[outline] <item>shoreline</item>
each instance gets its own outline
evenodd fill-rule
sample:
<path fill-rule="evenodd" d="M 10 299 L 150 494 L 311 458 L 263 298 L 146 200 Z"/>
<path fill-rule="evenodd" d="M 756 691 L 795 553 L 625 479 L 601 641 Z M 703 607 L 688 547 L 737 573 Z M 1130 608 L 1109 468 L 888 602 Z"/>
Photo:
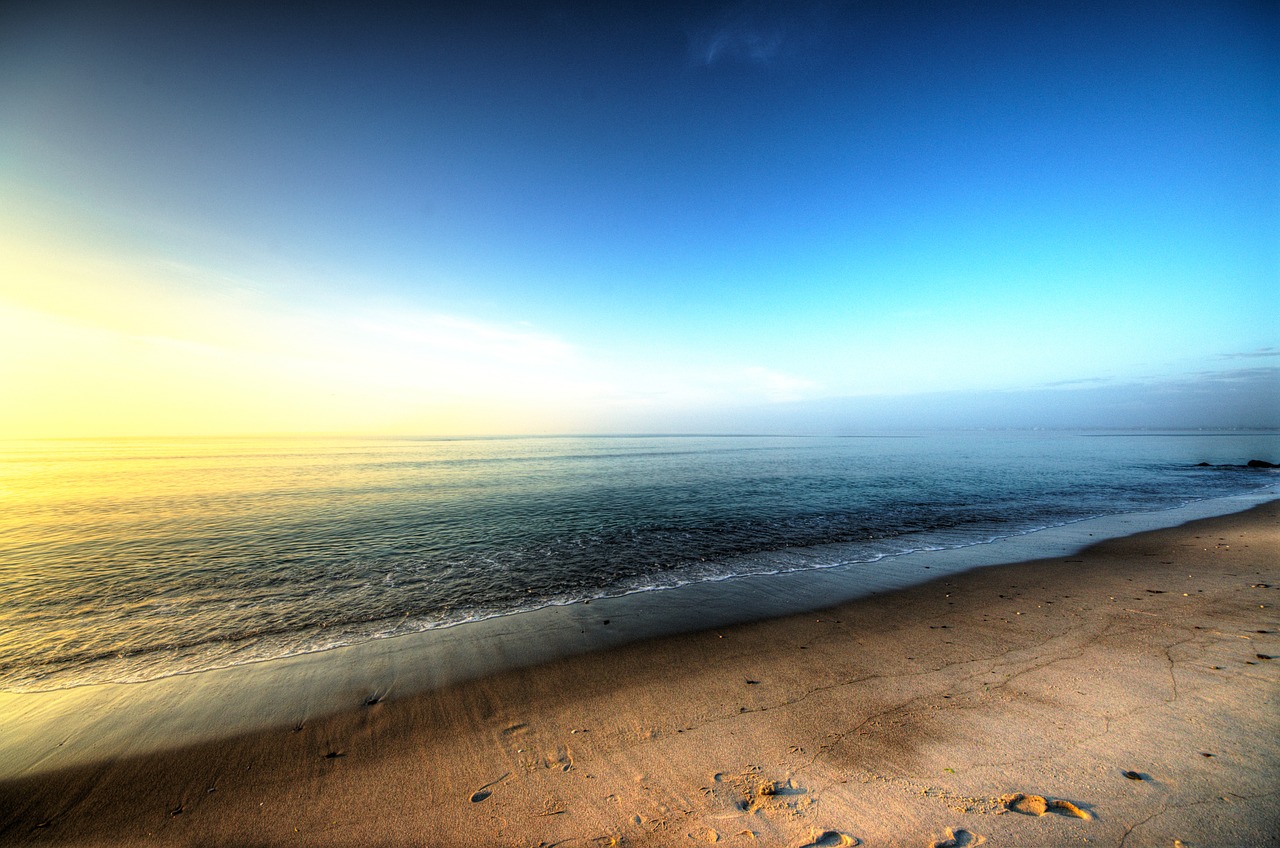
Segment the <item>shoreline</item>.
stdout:
<path fill-rule="evenodd" d="M 361 637 L 355 641 L 133 679 L 96 679 L 43 687 L 33 684 L 7 689 L 0 687 L 0 698 L 10 695 L 43 695 L 89 687 L 152 684 L 169 678 L 232 671 L 237 668 L 319 657 L 338 651 L 358 650 L 369 644 L 429 639 L 433 634 L 455 630 L 468 635 L 490 621 L 535 619 L 559 608 L 595 605 L 602 607 L 622 605 L 614 614 L 625 615 L 626 604 L 645 603 L 644 596 L 659 594 L 664 600 L 684 593 L 711 594 L 699 599 L 698 606 L 706 614 L 706 604 L 718 605 L 710 587 L 743 581 L 763 584 L 754 594 L 762 598 L 745 612 L 735 598 L 730 624 L 807 611 L 818 607 L 770 604 L 768 581 L 829 572 L 836 578 L 823 588 L 821 604 L 828 605 L 914 585 L 945 573 L 1071 553 L 1078 548 L 1104 540 L 1240 511 L 1280 497 L 1280 483 L 1233 495 L 1207 498 L 1167 508 L 1086 517 L 951 546 L 916 548 L 869 558 L 840 561 L 845 550 L 858 557 L 862 543 L 831 543 L 739 555 L 724 562 L 769 561 L 772 568 L 780 555 L 827 560 L 831 564 L 799 565 L 773 570 L 747 570 L 670 585 L 636 588 L 580 599 L 547 602 L 537 606 L 501 611 L 401 633 Z M 607 639 L 584 650 L 597 650 L 637 640 L 698 629 L 700 623 L 687 621 L 684 625 L 634 629 L 623 642 Z M 882 564 L 908 564 L 899 574 L 880 573 Z M 557 658 L 548 654 L 538 662 Z M 451 679 L 434 685 L 447 685 Z"/>
<path fill-rule="evenodd" d="M 453 630 L 469 635 L 490 619 L 535 620 L 554 608 L 584 605 L 617 606 L 613 613 L 626 622 L 627 604 L 648 605 L 642 596 L 659 592 L 678 603 L 681 592 L 699 595 L 698 606 L 702 611 L 724 605 L 714 589 L 698 589 L 699 584 L 713 586 L 751 580 L 760 600 L 753 600 L 745 613 L 739 597 L 733 600 L 734 622 L 768 618 L 805 611 L 805 606 L 769 604 L 770 582 L 797 573 L 833 572 L 824 582 L 821 603 L 833 603 L 909 586 L 932 578 L 931 568 L 948 572 L 1063 554 L 1095 541 L 1245 509 L 1250 505 L 1280 497 L 1280 484 L 1271 484 L 1233 495 L 1205 498 L 1166 508 L 1084 517 L 1038 527 L 1006 530 L 994 536 L 967 542 L 918 547 L 866 557 L 866 542 L 828 543 L 743 554 L 720 561 L 727 570 L 723 575 L 695 577 L 672 584 L 620 589 L 588 597 L 543 601 L 524 608 L 498 610 L 402 632 L 373 635 L 392 619 L 370 622 L 371 633 L 334 644 L 208 664 L 165 673 L 113 679 L 100 672 L 87 679 L 63 682 L 68 673 L 56 672 L 47 686 L 38 680 L 0 688 L 0 695 L 50 693 L 89 686 L 148 684 L 165 678 L 224 671 L 244 666 L 287 661 L 389 640 L 430 639 L 423 634 Z M 698 620 L 680 624 L 668 622 L 662 627 L 634 628 L 625 639 L 630 641 L 699 628 Z M 926 538 L 938 531 L 924 531 L 893 537 L 896 541 Z M 623 643 L 608 639 L 584 648 L 588 651 Z M 795 586 L 782 586 L 789 594 L 797 591 Z M 550 653 L 537 661 L 555 658 Z"/>
<path fill-rule="evenodd" d="M 487 639 L 467 638 L 475 667 L 500 669 L 479 677 L 450 679 L 459 669 L 425 667 L 421 644 L 379 654 L 345 649 L 323 652 L 324 661 L 278 661 L 155 681 L 0 697 L 0 766 L 0 843 L 453 845 L 465 840 L 514 845 L 600 838 L 632 844 L 689 844 L 689 838 L 760 844 L 926 844 L 949 828 L 1008 844 L 1063 844 L 1083 839 L 1162 844 L 1274 844 L 1280 779 L 1280 661 L 1280 626 L 1271 597 L 1280 581 L 1280 500 L 1242 511 L 1103 541 L 1075 554 L 930 575 L 932 581 L 794 615 L 628 640 L 623 626 L 579 627 L 607 613 L 592 603 L 562 617 L 552 643 L 594 648 L 540 660 L 524 629 L 494 626 Z M 1087 820 L 1050 806 L 1044 816 L 1022 815 L 1000 798 L 1019 793 L 1070 802 Z M 775 599 L 784 606 L 831 597 L 827 585 Z M 693 598 L 672 617 L 704 613 Z"/>
<path fill-rule="evenodd" d="M 772 573 L 753 573 L 516 612 L 443 627 L 284 656 L 130 682 L 87 683 L 63 688 L 21 692 L 0 692 L 0 715 L 14 732 L 0 733 L 0 780 L 45 760 L 35 740 L 52 735 L 77 735 L 88 715 L 124 698 L 138 707 L 130 713 L 137 721 L 114 720 L 82 758 L 140 752 L 139 740 L 154 737 L 147 727 L 157 706 L 179 700 L 198 703 L 206 692 L 217 692 L 217 710 L 189 708 L 188 714 L 168 717 L 162 744 L 172 746 L 286 725 L 350 708 L 351 704 L 410 696 L 509 671 L 655 639 L 812 612 L 875 595 L 905 590 L 942 577 L 976 569 L 1071 555 L 1092 544 L 1242 511 L 1280 498 L 1280 485 L 1234 495 L 1202 500 L 1163 510 L 1100 516 L 954 548 L 914 551 L 877 560 Z M 60 752 L 60 761 L 74 762 L 74 749 Z M 828 556 L 841 545 L 822 546 Z"/>

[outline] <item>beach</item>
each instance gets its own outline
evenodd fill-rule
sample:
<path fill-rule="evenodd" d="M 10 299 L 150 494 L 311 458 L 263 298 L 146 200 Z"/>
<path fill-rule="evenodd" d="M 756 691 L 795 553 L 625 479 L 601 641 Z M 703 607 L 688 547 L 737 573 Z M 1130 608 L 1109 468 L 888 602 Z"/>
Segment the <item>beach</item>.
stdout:
<path fill-rule="evenodd" d="M 307 666 L 307 680 L 350 706 L 335 711 L 317 701 L 280 705 L 289 690 L 264 685 L 262 700 L 245 693 L 254 680 L 280 680 L 279 662 L 232 674 L 211 672 L 145 684 L 100 686 L 3 698 L 6 736 L 35 734 L 39 755 L 7 749 L 0 791 L 0 841 L 5 844 L 146 845 L 810 845 L 1273 845 L 1280 835 L 1280 616 L 1280 501 L 1238 513 L 1105 541 L 1073 555 L 976 569 L 814 612 L 666 636 L 519 667 L 418 692 L 366 692 L 358 672 L 330 659 Z M 272 726 L 226 735 L 255 709 L 273 716 Z M 60 739 L 48 715 L 61 712 L 74 732 Z"/>
<path fill-rule="evenodd" d="M 916 846 L 1280 847 L 1280 342 L 1276 277 L 1276 44 L 1280 3 L 875 3 L 811 0 L 312 4 L 0 1 L 0 784 L 0 846 L 247 848 L 592 848 Z"/>

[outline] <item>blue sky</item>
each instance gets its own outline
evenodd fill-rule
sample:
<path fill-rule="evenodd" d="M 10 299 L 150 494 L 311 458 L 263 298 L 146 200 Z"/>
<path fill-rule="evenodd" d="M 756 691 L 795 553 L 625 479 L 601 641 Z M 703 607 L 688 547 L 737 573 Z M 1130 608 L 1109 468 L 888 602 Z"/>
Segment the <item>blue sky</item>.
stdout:
<path fill-rule="evenodd" d="M 1280 14 L 1273 3 L 988 3 L 502 3 L 355 5 L 7 3 L 0 21 L 0 220 L 9 234 L 0 273 L 0 320 L 8 330 L 10 395 L 25 398 L 10 435 L 176 432 L 513 432 L 723 429 L 754 419 L 773 429 L 856 426 L 948 425 L 947 409 L 969 409 L 954 422 L 1053 426 L 1065 400 L 1090 421 L 1136 426 L 1280 424 L 1280 281 Z M 1151 409 L 1108 416 L 1110 390 L 1141 386 Z M 885 401 L 925 396 L 945 404 Z"/>

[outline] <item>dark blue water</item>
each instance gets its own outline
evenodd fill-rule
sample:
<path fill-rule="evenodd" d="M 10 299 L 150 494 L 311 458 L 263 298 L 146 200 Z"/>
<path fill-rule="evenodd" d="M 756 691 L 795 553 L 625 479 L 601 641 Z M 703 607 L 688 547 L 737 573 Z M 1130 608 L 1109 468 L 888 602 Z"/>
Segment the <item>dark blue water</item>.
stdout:
<path fill-rule="evenodd" d="M 933 434 L 866 438 L 641 437 L 450 440 L 215 440 L 7 443 L 0 452 L 0 689 L 44 689 L 107 680 L 135 680 L 309 651 L 542 606 L 754 572 L 876 561 L 893 569 L 892 554 L 973 544 L 1099 515 L 1162 509 L 1275 484 L 1274 472 L 1192 467 L 1200 461 L 1227 464 L 1280 456 L 1278 434 L 1119 435 L 1021 432 Z"/>

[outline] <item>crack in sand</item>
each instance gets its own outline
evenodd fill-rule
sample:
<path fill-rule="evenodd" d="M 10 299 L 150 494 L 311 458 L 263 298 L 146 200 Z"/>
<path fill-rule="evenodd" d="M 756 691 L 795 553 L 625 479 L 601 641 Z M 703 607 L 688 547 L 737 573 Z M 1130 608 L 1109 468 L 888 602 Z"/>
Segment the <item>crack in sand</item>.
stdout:
<path fill-rule="evenodd" d="M 1184 644 L 1199 644 L 1198 637 L 1194 634 L 1185 639 L 1175 641 L 1164 647 L 1165 656 L 1169 664 L 1172 696 L 1163 700 L 1158 707 L 1141 706 L 1122 712 L 1105 713 L 1090 711 L 1081 713 L 1102 722 L 1103 726 L 1101 732 L 1083 735 L 1073 740 L 1063 740 L 1064 751 L 1077 748 L 1107 736 L 1112 732 L 1112 723 L 1147 713 L 1174 703 L 1181 696 L 1175 674 L 1178 661 L 1172 657 L 1172 650 Z M 1062 752 L 1056 754 L 1021 757 L 1000 761 L 975 761 L 972 765 L 982 767 L 1006 767 L 1019 763 L 1038 762 L 1061 757 Z"/>
<path fill-rule="evenodd" d="M 991 656 L 944 664 L 936 669 L 899 675 L 872 675 L 812 689 L 797 698 L 748 711 L 753 712 L 797 704 L 813 695 L 877 679 L 899 679 L 952 671 L 969 686 L 948 686 L 953 694 L 968 695 L 976 692 L 1006 689 L 1021 677 L 1084 656 L 1089 649 L 1118 633 L 1123 622 L 1114 616 L 1092 633 L 1073 628 L 1042 641 L 1011 648 Z M 875 720 L 904 711 L 920 700 L 936 697 L 938 693 L 923 693 L 867 717 L 850 729 L 833 735 L 808 762 L 797 767 L 797 773 L 810 770 L 829 754 L 830 749 Z M 1068 747 L 1075 748 L 1110 734 L 1114 721 L 1150 711 L 1148 706 L 1120 713 L 1092 713 L 1093 718 L 1103 724 L 1101 732 L 1086 735 L 1066 743 Z M 1180 696 L 1176 672 L 1177 662 L 1172 655 L 1174 648 L 1197 641 L 1197 633 L 1163 646 L 1170 678 L 1171 696 L 1163 700 L 1164 705 L 1176 702 Z M 1039 662 L 1010 660 L 1012 656 L 1030 651 L 1047 651 L 1054 642 L 1076 642 L 1073 647 L 1061 646 L 1067 651 Z M 1048 759 L 1047 755 L 1015 759 L 1009 762 L 1033 762 Z M 992 674 L 1003 674 L 1003 680 L 985 683 L 981 678 Z M 814 792 L 819 794 L 835 784 L 829 780 Z M 979 669 L 965 669 L 975 665 L 980 665 Z"/>
<path fill-rule="evenodd" d="M 731 713 L 712 718 L 686 729 L 690 729 L 748 714 L 797 705 L 813 696 L 846 687 L 877 680 L 896 680 L 927 676 L 987 663 L 979 671 L 960 671 L 958 677 L 974 681 L 974 690 L 959 691 L 963 695 L 976 690 L 978 685 L 993 688 L 1001 688 L 1018 677 L 1068 659 L 1078 658 L 1086 649 L 1105 636 L 1110 623 L 1100 632 L 1087 637 L 1086 641 L 1076 646 L 1075 653 L 1060 655 L 1028 668 L 1023 668 L 995 684 L 981 683 L 977 676 L 983 672 L 995 674 L 1002 661 L 1017 653 L 1037 650 L 1043 651 L 1054 643 L 1068 638 L 1077 631 L 1071 629 L 1028 644 L 1007 648 L 987 656 L 948 662 L 933 668 L 895 674 L 876 674 L 842 680 L 808 689 L 798 696 L 755 707 L 741 709 L 736 713 Z M 905 702 L 903 706 L 930 695 L 919 695 Z M 1013 661 L 1010 665 L 1017 665 L 1019 661 Z"/>
<path fill-rule="evenodd" d="M 1004 688 L 1019 677 L 1083 655 L 1085 650 L 1109 635 L 1115 620 L 1109 620 L 1098 632 L 1086 635 L 1084 641 L 1076 645 L 1071 653 L 1057 655 L 1050 659 L 1022 668 L 1016 667 L 1029 660 L 1011 661 L 1005 665 L 1018 669 L 997 682 L 982 682 L 982 674 L 998 674 L 1003 661 L 1016 654 L 1031 651 L 1044 651 L 1055 643 L 1082 635 L 1072 628 L 1039 641 L 1008 648 L 986 656 L 943 663 L 939 667 L 895 674 L 876 674 L 846 679 L 808 689 L 798 696 L 753 707 L 741 707 L 738 712 L 709 717 L 701 722 L 687 726 L 684 730 L 693 730 L 740 716 L 797 705 L 814 696 L 847 687 L 879 680 L 891 681 L 928 676 L 956 670 L 958 678 L 974 683 L 971 689 L 958 689 L 953 685 L 946 688 L 959 694 L 969 694 L 981 687 L 987 690 Z M 935 697 L 937 693 L 925 693 L 913 697 L 899 705 L 871 716 L 855 728 L 836 735 L 837 741 L 857 731 L 869 721 L 902 709 L 914 702 L 929 697 Z M 812 766 L 822 754 L 818 754 L 805 767 Z M 976 665 L 981 667 L 971 671 L 965 668 Z"/>
<path fill-rule="evenodd" d="M 1171 690 L 1171 697 L 1164 701 L 1165 704 L 1171 704 L 1177 702 L 1179 696 L 1179 692 L 1177 680 L 1175 672 L 1176 662 L 1172 656 L 1172 648 L 1181 643 L 1175 643 L 1174 646 L 1168 646 L 1163 650 L 1168 663 L 1168 672 L 1170 680 Z"/>
<path fill-rule="evenodd" d="M 1159 809 L 1146 818 L 1127 827 L 1116 848 L 1122 848 L 1132 832 L 1148 824 L 1171 810 L 1181 810 L 1218 803 L 1225 799 L 1221 795 L 1206 799 L 1182 803 L 1170 803 L 1166 800 Z M 1242 795 L 1238 793 L 1230 792 L 1226 795 L 1245 801 L 1254 801 L 1275 796 L 1280 796 L 1280 789 L 1269 792 L 1261 793 L 1254 795 Z"/>
<path fill-rule="evenodd" d="M 1169 808 L 1166 802 L 1161 808 L 1144 819 L 1126 828 L 1120 840 L 1117 844 L 1117 848 L 1122 848 L 1133 831 L 1145 825 L 1168 810 Z"/>
<path fill-rule="evenodd" d="M 1090 634 L 1073 629 L 1036 643 L 1010 648 L 993 656 L 944 664 L 937 669 L 901 675 L 875 675 L 812 689 L 797 698 L 776 704 L 773 708 L 799 703 L 812 695 L 879 678 L 904 678 L 953 671 L 966 685 L 946 687 L 954 694 L 965 695 L 986 691 L 1006 689 L 1019 678 L 1083 656 L 1087 650 L 1115 634 L 1117 621 L 1113 617 Z M 920 694 L 868 716 L 850 729 L 832 735 L 808 761 L 796 767 L 796 773 L 810 772 L 820 761 L 827 758 L 834 747 L 875 720 L 906 711 L 919 701 L 937 697 L 937 691 Z M 1069 748 L 1076 748 L 1110 734 L 1115 720 L 1150 711 L 1144 707 L 1118 714 L 1090 713 L 1093 719 L 1102 723 L 1102 730 L 1064 743 Z M 1176 702 L 1180 696 L 1176 675 L 1177 662 L 1172 655 L 1173 649 L 1196 640 L 1195 634 L 1163 646 L 1169 669 L 1172 696 L 1163 700 L 1163 706 Z M 1077 644 L 1062 647 L 1066 652 L 1038 662 L 1031 660 L 1003 662 L 1019 653 L 1037 650 L 1046 651 L 1053 643 L 1065 641 Z M 1018 762 L 1046 761 L 1057 754 L 1015 758 L 1007 763 L 985 763 L 981 765 L 998 766 Z M 822 794 L 838 782 L 830 779 L 814 789 L 815 795 Z M 984 682 L 982 677 L 1004 671 L 1004 678 L 997 682 Z M 945 800 L 972 802 L 978 799 L 956 796 Z"/>
<path fill-rule="evenodd" d="M 750 709 L 724 715 L 702 722 L 702 726 L 733 718 L 737 716 L 796 705 L 813 696 L 876 680 L 895 680 L 929 676 L 951 671 L 957 672 L 955 677 L 972 684 L 972 688 L 956 688 L 952 679 L 946 689 L 965 695 L 978 691 L 1004 688 L 1011 681 L 1023 675 L 1082 655 L 1087 648 L 1107 635 L 1109 624 L 1099 632 L 1091 634 L 1069 654 L 1059 655 L 1027 668 L 1022 668 L 995 684 L 982 682 L 981 677 L 996 672 L 1002 660 L 1021 652 L 1046 649 L 1048 645 L 1069 638 L 1075 631 L 1069 630 L 1041 641 L 1006 649 L 989 656 L 945 663 L 936 668 L 890 675 L 869 675 L 812 688 L 797 697 Z M 876 720 L 904 711 L 919 701 L 936 698 L 940 691 L 930 691 L 915 695 L 901 702 L 869 715 L 849 729 L 829 735 L 828 739 L 808 761 L 796 767 L 796 774 L 808 772 L 838 744 Z M 833 786 L 836 781 L 828 780 L 812 791 L 816 797 Z M 956 796 L 956 800 L 979 801 L 962 796 Z"/>

